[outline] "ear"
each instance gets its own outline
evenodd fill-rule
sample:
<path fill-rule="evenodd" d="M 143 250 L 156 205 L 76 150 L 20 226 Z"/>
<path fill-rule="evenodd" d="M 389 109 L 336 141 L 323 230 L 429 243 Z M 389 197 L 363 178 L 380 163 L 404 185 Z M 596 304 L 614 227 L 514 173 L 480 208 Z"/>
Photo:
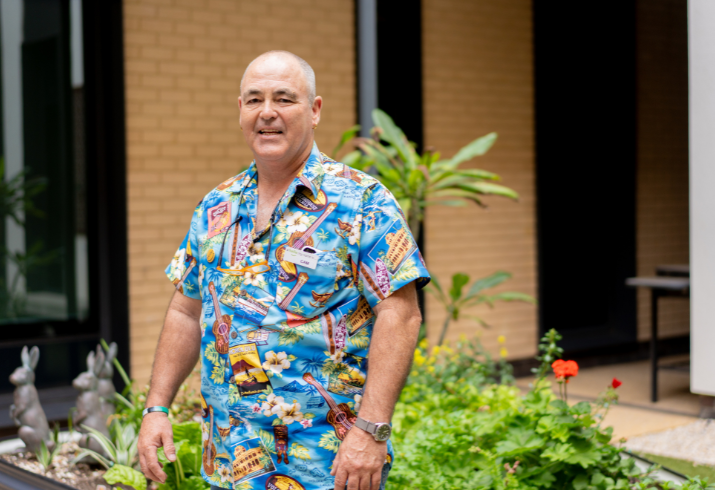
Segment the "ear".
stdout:
<path fill-rule="evenodd" d="M 312 123 L 315 127 L 319 124 L 321 117 L 321 113 L 323 101 L 321 96 L 316 96 L 311 109 L 312 111 Z"/>
<path fill-rule="evenodd" d="M 40 352 L 38 347 L 34 345 L 30 351 L 29 360 L 29 367 L 34 371 L 39 361 Z"/>
<path fill-rule="evenodd" d="M 22 365 L 25 367 L 29 367 L 29 357 L 28 350 L 27 346 L 24 346 L 22 350 L 21 355 Z"/>
<path fill-rule="evenodd" d="M 106 362 L 110 363 L 115 359 L 117 354 L 118 348 L 117 344 L 113 341 L 109 346 L 109 348 L 106 357 Z"/>
<path fill-rule="evenodd" d="M 105 357 L 103 353 L 101 352 L 100 352 L 96 355 L 94 365 L 92 371 L 95 377 L 98 377 L 104 366 Z"/>
<path fill-rule="evenodd" d="M 95 364 L 95 353 L 94 351 L 90 351 L 87 358 L 87 370 L 91 372 L 94 368 Z"/>

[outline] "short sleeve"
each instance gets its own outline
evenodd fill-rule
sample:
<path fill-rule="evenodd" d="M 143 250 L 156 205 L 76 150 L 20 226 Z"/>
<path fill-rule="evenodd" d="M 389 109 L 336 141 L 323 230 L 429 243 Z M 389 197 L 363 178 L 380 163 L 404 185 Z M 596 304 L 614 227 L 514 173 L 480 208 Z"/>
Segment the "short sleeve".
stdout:
<path fill-rule="evenodd" d="M 201 299 L 201 294 L 199 280 L 199 267 L 198 263 L 199 253 L 199 247 L 197 235 L 201 217 L 202 203 L 200 202 L 194 212 L 190 228 L 175 254 L 171 262 L 165 270 L 166 275 L 172 282 L 178 291 L 189 298 L 197 299 Z"/>
<path fill-rule="evenodd" d="M 378 183 L 368 188 L 363 196 L 361 205 L 355 219 L 360 225 L 359 247 L 357 268 L 360 289 L 370 306 L 374 307 L 397 290 L 413 281 L 417 281 L 417 289 L 423 288 L 429 281 L 430 277 L 414 238 L 399 206 L 393 195 L 383 185 Z"/>

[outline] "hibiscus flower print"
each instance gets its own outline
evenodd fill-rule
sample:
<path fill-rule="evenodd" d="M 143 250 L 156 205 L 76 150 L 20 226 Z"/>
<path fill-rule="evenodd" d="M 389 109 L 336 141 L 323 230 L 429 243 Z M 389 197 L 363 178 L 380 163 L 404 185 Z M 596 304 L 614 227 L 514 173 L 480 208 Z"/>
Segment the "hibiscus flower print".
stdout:
<path fill-rule="evenodd" d="M 257 286 L 258 288 L 264 280 L 263 274 L 255 274 L 251 272 L 245 272 L 243 279 L 243 284 Z"/>
<path fill-rule="evenodd" d="M 284 404 L 284 398 L 280 396 L 276 396 L 273 392 L 267 396 L 267 400 L 263 402 L 260 408 L 265 416 L 269 417 L 276 414 L 280 411 L 280 405 Z"/>
<path fill-rule="evenodd" d="M 278 415 L 282 420 L 284 425 L 289 425 L 295 422 L 301 422 L 304 418 L 304 414 L 300 411 L 301 407 L 300 403 L 296 402 L 292 404 L 284 403 L 280 404 L 280 410 Z"/>
<path fill-rule="evenodd" d="M 218 472 L 221 480 L 221 482 L 231 482 L 232 480 L 232 476 L 231 471 L 227 466 L 223 465 L 221 465 Z"/>
<path fill-rule="evenodd" d="M 349 242 L 352 246 L 359 242 L 361 234 L 362 215 L 358 214 L 353 222 L 351 231 L 349 237 Z"/>
<path fill-rule="evenodd" d="M 358 394 L 357 393 L 354 397 L 354 409 L 353 407 L 354 412 L 358 413 L 361 405 L 362 398 L 362 395 Z"/>
<path fill-rule="evenodd" d="M 291 234 L 297 231 L 302 232 L 306 231 L 310 225 L 309 217 L 304 213 L 300 211 L 294 212 L 286 212 L 277 225 L 285 226 L 288 234 Z"/>
<path fill-rule="evenodd" d="M 324 165 L 324 168 L 325 172 L 331 175 L 336 175 L 343 170 L 343 165 L 339 163 L 335 162 L 337 163 L 331 163 L 327 165 Z"/>
<path fill-rule="evenodd" d="M 253 243 L 249 250 L 249 260 L 253 263 L 261 262 L 265 260 L 265 255 L 263 252 L 263 245 L 260 243 Z"/>
<path fill-rule="evenodd" d="M 262 367 L 267 370 L 268 369 L 277 374 L 279 374 L 285 369 L 289 369 L 291 364 L 287 359 L 287 354 L 284 352 L 280 352 L 276 354 L 274 351 L 268 351 L 265 355 L 266 360 L 263 362 Z"/>
<path fill-rule="evenodd" d="M 307 428 L 312 427 L 312 420 L 310 419 L 305 419 L 304 417 L 304 419 L 300 421 L 300 423 L 303 427 L 304 429 Z"/>
<path fill-rule="evenodd" d="M 342 363 L 345 353 L 341 350 L 339 350 L 334 353 L 336 354 L 331 355 L 330 358 L 335 364 L 339 364 Z"/>

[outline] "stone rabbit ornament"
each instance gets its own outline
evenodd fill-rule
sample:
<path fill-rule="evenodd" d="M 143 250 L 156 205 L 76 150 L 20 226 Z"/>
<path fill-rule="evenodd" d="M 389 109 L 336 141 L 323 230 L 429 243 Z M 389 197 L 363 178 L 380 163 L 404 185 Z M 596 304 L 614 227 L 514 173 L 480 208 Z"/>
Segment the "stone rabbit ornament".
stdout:
<path fill-rule="evenodd" d="M 107 425 L 107 417 L 103 414 L 100 397 L 98 390 L 99 380 L 99 375 L 104 366 L 105 357 L 100 348 L 97 353 L 91 351 L 87 358 L 87 370 L 74 379 L 73 387 L 80 391 L 76 404 L 76 409 L 74 420 L 74 424 L 83 435 L 78 443 L 80 447 L 91 449 L 101 454 L 106 454 L 98 442 L 89 436 L 83 426 L 89 427 L 98 431 L 108 438 L 110 437 Z"/>
<path fill-rule="evenodd" d="M 114 371 L 112 362 L 116 357 L 118 348 L 116 343 L 112 342 L 108 347 L 103 367 L 99 374 L 98 391 L 101 401 L 102 412 L 106 420 L 115 413 L 116 408 L 114 403 L 116 390 L 112 380 Z M 101 347 L 98 345 L 97 352 L 101 352 Z"/>
<path fill-rule="evenodd" d="M 41 447 L 42 440 L 51 451 L 54 447 L 54 443 L 51 439 L 49 427 L 45 413 L 40 404 L 37 391 L 34 385 L 35 377 L 34 371 L 39 361 L 39 350 L 36 345 L 28 352 L 28 346 L 24 346 L 21 354 L 22 366 L 17 368 L 9 378 L 10 382 L 16 386 L 14 393 L 14 403 L 10 407 L 10 416 L 19 427 L 18 434 L 28 450 L 36 453 Z"/>

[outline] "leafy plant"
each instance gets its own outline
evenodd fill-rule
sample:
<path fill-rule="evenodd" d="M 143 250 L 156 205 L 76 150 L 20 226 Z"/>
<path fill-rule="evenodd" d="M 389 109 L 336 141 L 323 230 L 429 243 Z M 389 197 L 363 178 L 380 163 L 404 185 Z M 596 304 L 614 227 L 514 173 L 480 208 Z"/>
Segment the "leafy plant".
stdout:
<path fill-rule="evenodd" d="M 201 475 L 202 455 L 201 430 L 199 422 L 186 422 L 172 425 L 173 429 L 176 453 L 176 460 L 172 462 L 167 459 L 162 448 L 158 451 L 160 461 L 167 476 L 166 481 L 158 486 L 159 490 L 180 490 L 207 489 L 211 486 L 205 482 Z"/>
<path fill-rule="evenodd" d="M 531 390 L 524 395 L 514 386 L 493 383 L 495 376 L 481 370 L 481 357 L 468 362 L 475 346 L 464 339 L 453 347 L 447 346 L 433 348 L 428 357 L 425 344 L 417 349 L 412 373 L 398 404 L 393 419 L 396 459 L 387 484 L 389 490 L 437 489 L 446 490 L 541 490 L 550 489 L 603 490 L 660 489 L 701 490 L 713 487 L 697 477 L 682 485 L 656 481 L 654 477 L 655 466 L 644 472 L 637 468 L 633 460 L 622 456 L 623 450 L 610 444 L 613 429 L 600 426 L 601 413 L 607 403 L 617 403 L 617 396 L 613 383 L 595 404 L 581 402 L 571 406 L 556 398 L 545 375 L 536 379 Z M 545 336 L 539 357 L 547 367 L 560 352 L 554 341 L 559 335 L 554 330 Z M 457 368 L 450 370 L 450 363 L 458 364 Z"/>
<path fill-rule="evenodd" d="M 462 314 L 464 309 L 482 304 L 486 304 L 492 308 L 497 301 L 520 301 L 535 304 L 536 300 L 531 296 L 524 293 L 514 292 L 503 292 L 492 294 L 485 294 L 485 290 L 495 287 L 512 277 L 508 272 L 498 271 L 492 275 L 476 280 L 465 294 L 463 291 L 465 286 L 469 283 L 470 278 L 467 274 L 459 273 L 453 275 L 451 288 L 447 293 L 443 290 L 437 277 L 433 275 L 431 283 L 426 289 L 446 308 L 447 316 L 443 325 L 438 344 L 442 346 L 451 321 L 457 321 L 462 317 L 471 318 L 483 326 L 489 326 L 479 316 Z"/>
<path fill-rule="evenodd" d="M 116 464 L 104 473 L 103 477 L 110 485 L 121 484 L 132 487 L 136 490 L 147 490 L 147 480 L 141 472 L 133 468 L 124 465 Z"/>
<path fill-rule="evenodd" d="M 469 201 L 484 206 L 480 196 L 495 195 L 516 199 L 518 195 L 514 190 L 496 183 L 501 178 L 493 173 L 477 169 L 460 169 L 460 165 L 486 153 L 497 139 L 497 133 L 490 133 L 473 141 L 461 149 L 451 159 L 440 159 L 440 153 L 429 150 L 420 155 L 391 117 L 380 109 L 373 109 L 372 116 L 374 126 L 370 138 L 355 138 L 360 128 L 355 126 L 346 131 L 334 151 L 334 156 L 348 141 L 353 140 L 357 149 L 342 158 L 343 162 L 357 169 L 375 173 L 379 179 L 395 196 L 407 217 L 408 223 L 415 237 L 419 237 L 425 208 L 432 205 L 465 206 Z"/>
<path fill-rule="evenodd" d="M 95 429 L 82 425 L 83 429 L 87 430 L 89 437 L 95 440 L 102 448 L 105 455 L 88 448 L 83 449 L 74 459 L 72 463 L 75 464 L 86 457 L 90 457 L 108 469 L 114 465 L 122 465 L 128 467 L 134 467 L 137 463 L 137 450 L 138 434 L 135 428 L 131 423 L 125 424 L 121 423 L 118 419 L 115 419 L 110 426 L 110 431 L 111 439 Z"/>
<path fill-rule="evenodd" d="M 60 453 L 62 446 L 59 440 L 59 426 L 55 424 L 51 433 L 50 432 L 51 446 L 51 451 L 45 441 L 41 441 L 39 450 L 35 454 L 36 458 L 43 468 L 45 472 L 53 462 L 58 454 Z"/>

